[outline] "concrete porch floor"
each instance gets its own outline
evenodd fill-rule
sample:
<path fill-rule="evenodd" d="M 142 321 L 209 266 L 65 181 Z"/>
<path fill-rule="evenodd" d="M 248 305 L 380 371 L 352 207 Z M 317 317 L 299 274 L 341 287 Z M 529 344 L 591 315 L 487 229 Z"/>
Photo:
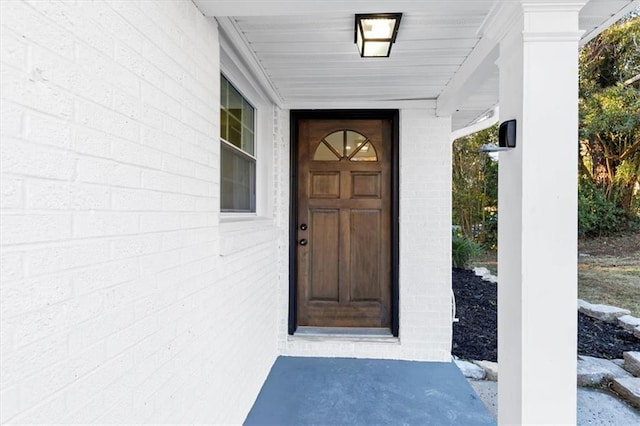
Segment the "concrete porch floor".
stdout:
<path fill-rule="evenodd" d="M 400 424 L 411 425 L 494 425 L 495 421 L 454 363 L 441 363 L 370 359 L 291 357 L 279 357 L 274 364 L 252 408 L 245 421 L 245 425 L 396 425 Z"/>

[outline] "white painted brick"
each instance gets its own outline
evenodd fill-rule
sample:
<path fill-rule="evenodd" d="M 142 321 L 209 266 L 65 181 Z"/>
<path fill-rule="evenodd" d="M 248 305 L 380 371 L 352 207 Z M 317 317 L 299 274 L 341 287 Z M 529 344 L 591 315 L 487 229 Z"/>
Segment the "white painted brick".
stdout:
<path fill-rule="evenodd" d="M 74 65 L 73 61 L 58 56 L 43 48 L 33 47 L 31 55 L 31 64 L 32 68 L 40 78 L 49 83 L 49 82 L 79 96 L 107 107 L 111 105 L 113 94 L 113 87 L 89 73 L 82 71 Z"/>
<path fill-rule="evenodd" d="M 73 54 L 74 40 L 72 36 L 57 25 L 45 18 L 29 6 L 22 2 L 18 1 L 4 1 L 2 4 L 2 16 L 1 25 L 12 30 L 17 36 L 36 43 L 49 49 L 62 56 L 73 59 Z"/>
<path fill-rule="evenodd" d="M 168 118 L 166 115 L 151 105 L 148 105 L 143 103 L 142 108 L 141 118 L 140 120 L 143 124 L 156 129 L 162 129 L 164 121 Z"/>
<path fill-rule="evenodd" d="M 67 148 L 71 146 L 72 138 L 72 125 L 70 121 L 40 114 L 31 113 L 27 115 L 28 122 L 27 133 L 27 139 L 31 142 L 60 147 L 61 148 Z"/>
<path fill-rule="evenodd" d="M 136 167 L 120 164 L 112 161 L 90 158 L 80 158 L 77 163 L 77 181 L 110 185 L 124 187 L 137 188 L 141 186 L 141 179 L 142 171 Z"/>
<path fill-rule="evenodd" d="M 195 210 L 200 211 L 219 212 L 219 204 L 218 200 L 212 197 L 198 197 L 196 201 L 196 205 Z"/>
<path fill-rule="evenodd" d="M 0 422 L 4 424 L 11 418 L 15 416 L 19 411 L 19 392 L 17 386 L 14 386 L 6 389 L 3 389 L 0 393 L 0 405 L 2 408 L 0 411 Z"/>
<path fill-rule="evenodd" d="M 74 289 L 76 295 L 84 295 L 113 285 L 132 280 L 139 277 L 139 266 L 137 258 L 131 259 L 124 259 L 82 269 L 71 272 Z"/>
<path fill-rule="evenodd" d="M 112 197 L 112 208 L 115 210 L 127 210 L 140 211 L 161 210 L 163 204 L 162 200 L 163 198 L 162 194 L 154 191 L 117 189 L 119 190 L 113 190 Z"/>
<path fill-rule="evenodd" d="M 3 173 L 24 175 L 66 180 L 73 176 L 75 165 L 75 161 L 73 157 L 66 152 L 60 150 L 28 143 L 18 139 L 4 138 L 0 150 L 0 162 Z"/>
<path fill-rule="evenodd" d="M 212 182 L 217 182 L 218 178 L 220 172 L 218 167 L 204 166 L 196 163 L 195 170 L 195 177 L 201 180 Z"/>
<path fill-rule="evenodd" d="M 104 315 L 97 317 L 70 330 L 68 338 L 68 343 L 69 351 L 72 355 L 80 353 L 88 347 L 96 344 L 114 333 L 131 325 L 135 320 L 134 305 L 125 305 L 118 309 L 107 313 Z"/>
<path fill-rule="evenodd" d="M 125 282 L 105 289 L 104 294 L 104 307 L 107 312 L 116 310 L 125 305 L 129 305 L 144 297 L 149 296 L 156 289 L 156 282 L 152 279 L 145 278 Z"/>
<path fill-rule="evenodd" d="M 162 165 L 162 169 L 170 173 L 178 175 L 190 176 L 191 177 L 195 176 L 195 168 L 198 164 L 191 161 L 181 159 L 181 158 L 168 154 L 163 154 Z"/>
<path fill-rule="evenodd" d="M 150 40 L 154 40 L 162 44 L 162 41 L 167 37 L 164 33 L 162 28 L 158 26 L 138 7 L 130 7 L 118 1 L 109 1 L 109 6 L 114 9 L 117 13 L 126 18 L 131 22 L 136 22 L 136 29 L 146 38 Z"/>
<path fill-rule="evenodd" d="M 134 346 L 158 330 L 157 319 L 154 317 L 148 317 L 125 329 L 110 336 L 106 339 L 107 351 L 107 356 L 111 358 Z"/>
<path fill-rule="evenodd" d="M 201 180 L 184 177 L 180 179 L 180 191 L 189 194 L 199 196 L 211 197 L 215 195 L 219 194 L 219 187 L 208 182 Z"/>
<path fill-rule="evenodd" d="M 131 141 L 139 141 L 140 125 L 132 119 L 123 114 L 87 101 L 82 100 L 78 100 L 76 108 L 77 121 L 81 124 L 92 128 L 113 134 L 121 138 Z"/>
<path fill-rule="evenodd" d="M 68 239 L 71 237 L 71 216 L 66 214 L 47 214 L 11 215 L 7 214 L 2 216 L 0 227 L 0 238 L 2 245 L 6 245 Z"/>
<path fill-rule="evenodd" d="M 124 44 L 137 51 L 140 52 L 142 48 L 142 36 L 137 29 L 126 21 L 123 17 L 119 15 L 110 7 L 106 3 L 98 2 L 99 3 L 78 2 L 79 9 L 84 13 L 86 17 L 92 16 L 92 23 L 98 23 L 108 30 L 110 34 L 114 36 Z"/>
<path fill-rule="evenodd" d="M 120 113 L 125 115 L 130 118 L 137 120 L 140 120 L 142 116 L 142 104 L 140 98 L 136 96 L 132 96 L 131 94 L 116 90 L 113 96 L 113 103 L 112 108 Z"/>
<path fill-rule="evenodd" d="M 188 229 L 189 228 L 201 228 L 212 225 L 212 216 L 207 213 L 184 213 L 180 215 L 182 228 Z"/>
<path fill-rule="evenodd" d="M 146 60 L 143 56 L 127 46 L 119 43 L 116 46 L 115 56 L 118 63 L 132 72 L 143 80 L 157 86 L 161 86 L 163 81 L 163 75 L 153 63 Z"/>
<path fill-rule="evenodd" d="M 1 54 L 0 59 L 3 63 L 12 66 L 26 72 L 27 66 L 27 44 L 13 33 L 13 32 L 3 27 L 0 31 L 0 50 Z"/>
<path fill-rule="evenodd" d="M 179 156 L 180 148 L 180 139 L 167 134 L 157 129 L 151 128 L 145 126 L 142 130 L 141 143 L 152 148 Z"/>
<path fill-rule="evenodd" d="M 21 279 L 24 275 L 23 266 L 23 253 L 19 252 L 8 252 L 4 250 L 0 253 L 0 282 L 4 283 L 9 281 Z"/>
<path fill-rule="evenodd" d="M 102 35 L 104 31 L 100 27 L 96 28 L 96 23 L 88 21 L 78 10 L 72 2 L 48 2 L 36 0 L 28 0 L 31 6 L 50 19 L 56 22 L 57 25 L 74 34 L 78 39 L 107 54 L 113 55 L 113 41 L 109 38 Z"/>
<path fill-rule="evenodd" d="M 12 102 L 3 100 L 0 101 L 0 120 L 2 124 L 0 127 L 0 134 L 17 138 L 22 135 L 22 130 L 24 111 L 24 107 L 18 105 Z"/>
<path fill-rule="evenodd" d="M 74 108 L 74 99 L 73 95 L 47 83 L 43 78 L 38 69 L 34 70 L 28 74 L 7 67 L 0 68 L 0 76 L 3 82 L 3 99 L 9 100 L 17 104 L 28 106 L 33 109 L 60 117 L 64 119 L 72 119 Z"/>
<path fill-rule="evenodd" d="M 150 213 L 142 213 L 140 216 L 140 231 L 145 233 L 148 232 L 167 231 L 180 229 L 180 216 L 168 213 Z"/>
<path fill-rule="evenodd" d="M 166 193 L 162 195 L 162 210 L 167 211 L 192 211 L 196 210 L 196 203 L 198 198 L 194 196 L 181 194 Z"/>
<path fill-rule="evenodd" d="M 241 423 L 277 354 L 276 269 L 281 270 L 275 241 L 265 241 L 226 259 L 219 256 L 219 144 L 218 139 L 219 53 L 216 24 L 200 13 L 191 1 L 107 1 L 94 3 L 71 1 L 2 2 L 2 173 L 3 190 L 2 251 L 3 310 L 1 366 L 3 401 L 12 400 L 12 390 L 17 388 L 19 411 L 9 412 L 15 422 L 64 423 L 105 421 L 158 423 L 163 422 Z M 276 232 L 272 223 L 260 222 L 255 228 L 256 235 L 285 238 L 288 222 L 279 217 L 283 227 Z M 280 122 L 283 162 L 287 164 L 286 125 Z M 279 175 L 284 196 L 288 182 L 286 170 Z M 271 168 L 271 155 L 265 155 L 266 169 Z M 228 342 L 226 350 L 220 351 L 220 341 Z"/>
<path fill-rule="evenodd" d="M 125 353 L 120 356 L 108 362 L 99 369 L 70 385 L 65 392 L 66 399 L 70 402 L 70 411 L 78 409 L 89 403 L 95 394 L 100 392 L 116 380 L 125 374 L 132 374 L 133 362 L 131 353 Z"/>
<path fill-rule="evenodd" d="M 147 275 L 159 272 L 163 270 L 172 268 L 180 264 L 180 250 L 173 250 L 175 251 L 164 252 L 141 256 L 139 260 L 142 274 Z"/>
<path fill-rule="evenodd" d="M 28 276 L 34 276 L 61 271 L 82 266 L 98 263 L 108 256 L 108 243 L 104 241 L 94 241 L 93 242 L 66 244 L 49 246 L 42 248 L 32 248 L 24 253 L 25 265 Z"/>
<path fill-rule="evenodd" d="M 59 423 L 67 411 L 65 398 L 63 394 L 59 393 L 37 405 L 29 410 L 25 411 L 12 419 L 11 421 L 16 424 L 52 424 Z"/>
<path fill-rule="evenodd" d="M 148 254 L 159 251 L 162 246 L 162 236 L 158 234 L 148 234 L 144 235 L 136 236 L 112 240 L 110 244 L 111 250 L 111 257 L 117 259 L 126 258 Z"/>
<path fill-rule="evenodd" d="M 38 311 L 33 312 L 14 318 L 6 320 L 9 324 L 15 324 L 16 328 L 15 335 L 17 347 L 21 347 L 41 340 L 55 333 L 63 332 L 98 314 L 102 311 L 102 295 L 98 294 L 92 294 L 69 300 L 46 307 Z"/>
<path fill-rule="evenodd" d="M 94 370 L 100 367 L 105 361 L 105 343 L 100 343 L 91 347 L 79 354 L 52 366 L 43 369 L 33 376 L 21 383 L 21 405 L 24 407 L 29 407 L 34 405 Z"/>
<path fill-rule="evenodd" d="M 67 343 L 67 336 L 63 334 L 47 335 L 43 340 L 21 348 L 11 354 L 4 356 L 0 365 L 0 374 L 3 386 L 8 386 L 19 383 L 22 379 L 36 373 L 46 367 L 65 360 L 68 356 Z M 9 324 L 3 321 L 2 330 Z"/>
<path fill-rule="evenodd" d="M 202 160 L 202 159 L 195 158 L 195 153 L 190 154 L 184 146 L 185 141 L 194 141 L 196 138 L 197 132 L 193 129 L 181 122 L 181 121 L 165 115 L 163 122 L 163 130 L 170 135 L 178 138 L 182 141 L 181 152 L 182 157 L 195 161 Z"/>
<path fill-rule="evenodd" d="M 3 177 L 0 183 L 0 206 L 4 209 L 11 209 L 13 208 L 18 209 L 24 207 L 24 179 L 13 177 Z"/>
<path fill-rule="evenodd" d="M 3 318 L 8 318 L 40 309 L 46 308 L 46 307 L 68 299 L 72 296 L 72 287 L 68 275 L 55 275 L 40 278 L 8 282 L 2 283 L 2 297 L 0 304 Z"/>
<path fill-rule="evenodd" d="M 91 213 L 78 213 L 74 215 L 74 235 L 81 238 L 101 236 L 111 236 L 127 234 L 133 234 L 139 232 L 139 214 L 131 213 L 89 212 Z"/>
<path fill-rule="evenodd" d="M 144 170 L 142 174 L 142 185 L 144 188 L 170 192 L 180 192 L 180 186 L 181 181 L 177 179 L 174 175 L 164 172 Z"/>
<path fill-rule="evenodd" d="M 76 127 L 73 135 L 71 144 L 72 148 L 75 152 L 86 154 L 99 157 L 108 157 L 110 154 L 110 146 L 112 138 L 106 133 L 83 127 Z"/>
<path fill-rule="evenodd" d="M 106 404 L 105 401 L 105 397 L 103 392 L 93 396 L 91 401 L 81 408 L 69 411 L 64 417 L 62 421 L 65 424 L 91 424 L 96 423 L 96 419 L 102 414 L 104 413 Z"/>
<path fill-rule="evenodd" d="M 80 185 L 57 181 L 28 180 L 26 185 L 27 191 L 27 207 L 32 209 L 41 210 L 102 210 L 108 208 L 110 204 L 110 190 L 104 187 L 87 185 Z"/>
<path fill-rule="evenodd" d="M 147 104 L 152 105 L 159 109 L 162 112 L 174 118 L 179 119 L 181 118 L 181 106 L 179 102 L 169 96 L 157 87 L 145 82 L 143 83 L 141 88 L 142 100 Z"/>
<path fill-rule="evenodd" d="M 78 43 L 77 47 L 78 63 L 80 68 L 86 72 L 110 82 L 116 87 L 133 94 L 139 93 L 139 82 L 134 73 L 130 71 L 120 64 L 111 60 L 112 59 L 91 47 Z"/>
<path fill-rule="evenodd" d="M 209 165 L 209 152 L 201 147 L 193 143 L 189 142 L 184 142 L 181 146 L 181 155 L 186 158 L 204 165 Z"/>

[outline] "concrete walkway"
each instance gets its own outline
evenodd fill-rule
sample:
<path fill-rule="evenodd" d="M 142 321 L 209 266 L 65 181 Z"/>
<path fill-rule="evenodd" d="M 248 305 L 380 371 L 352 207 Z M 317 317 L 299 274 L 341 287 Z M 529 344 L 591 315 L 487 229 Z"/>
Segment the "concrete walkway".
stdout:
<path fill-rule="evenodd" d="M 440 363 L 361 359 L 285 357 L 278 357 L 258 397 L 245 422 L 246 425 L 472 425 L 496 425 L 494 419 L 454 363 Z"/>

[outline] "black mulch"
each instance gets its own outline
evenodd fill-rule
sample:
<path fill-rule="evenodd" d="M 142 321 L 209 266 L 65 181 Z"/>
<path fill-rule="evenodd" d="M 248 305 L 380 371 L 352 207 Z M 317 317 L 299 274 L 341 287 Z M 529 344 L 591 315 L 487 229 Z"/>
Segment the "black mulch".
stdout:
<path fill-rule="evenodd" d="M 471 271 L 453 268 L 453 289 L 456 300 L 456 316 L 460 321 L 453 324 L 453 354 L 463 359 L 467 359 L 497 361 L 497 285 L 482 280 Z M 578 312 L 578 354 L 610 359 L 622 358 L 622 353 L 626 351 L 640 351 L 640 340 L 631 333 L 615 325 L 594 319 Z"/>

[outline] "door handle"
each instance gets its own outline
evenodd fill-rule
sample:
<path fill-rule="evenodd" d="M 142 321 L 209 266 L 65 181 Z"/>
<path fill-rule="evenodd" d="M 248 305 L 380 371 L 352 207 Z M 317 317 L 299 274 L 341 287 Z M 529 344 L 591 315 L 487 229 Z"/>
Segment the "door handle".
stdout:
<path fill-rule="evenodd" d="M 308 244 L 308 240 L 306 239 L 301 239 L 299 243 L 300 245 L 305 246 Z"/>

